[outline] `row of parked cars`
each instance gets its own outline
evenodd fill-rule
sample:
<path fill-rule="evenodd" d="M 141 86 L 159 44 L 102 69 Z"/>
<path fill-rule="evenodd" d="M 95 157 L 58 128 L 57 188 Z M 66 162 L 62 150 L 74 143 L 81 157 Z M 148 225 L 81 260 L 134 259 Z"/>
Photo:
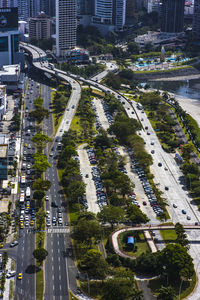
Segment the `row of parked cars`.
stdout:
<path fill-rule="evenodd" d="M 108 120 L 109 125 L 112 125 L 114 122 L 114 120 L 112 116 L 109 111 L 107 103 L 104 101 L 102 101 L 103 108 L 106 116 Z"/>
<path fill-rule="evenodd" d="M 163 210 L 162 209 L 159 205 L 157 201 L 157 199 L 146 176 L 144 171 L 142 167 L 139 166 L 134 157 L 134 155 L 132 149 L 129 149 L 129 153 L 131 160 L 132 163 L 131 168 L 133 172 L 136 171 L 141 182 L 146 195 L 147 195 L 149 202 L 157 216 L 159 216 L 163 214 Z M 144 205 L 148 204 L 144 201 L 143 204 Z"/>
<path fill-rule="evenodd" d="M 100 208 L 101 208 L 106 205 L 107 205 L 107 197 L 103 189 L 103 186 L 102 181 L 100 177 L 100 173 L 97 166 L 93 166 L 92 169 L 92 176 L 96 189 L 97 201 Z M 89 148 L 88 150 L 87 148 L 87 152 L 90 162 L 90 163 L 94 161 L 94 159 L 96 160 L 95 152 L 93 148 Z M 96 162 L 97 164 L 97 161 Z"/>
<path fill-rule="evenodd" d="M 95 122 L 96 120 L 95 125 L 95 126 L 97 130 L 102 127 L 102 125 L 99 119 L 99 117 L 96 113 L 96 108 L 94 103 L 92 100 L 91 104 L 92 110 L 93 110 L 95 114 L 95 120 L 96 118 Z"/>

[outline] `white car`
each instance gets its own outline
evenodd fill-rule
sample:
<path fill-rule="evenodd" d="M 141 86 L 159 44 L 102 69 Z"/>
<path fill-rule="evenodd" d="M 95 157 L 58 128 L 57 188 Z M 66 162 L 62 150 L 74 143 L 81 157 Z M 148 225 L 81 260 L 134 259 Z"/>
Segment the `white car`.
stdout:
<path fill-rule="evenodd" d="M 58 218 L 58 224 L 61 225 L 63 224 L 63 222 L 62 218 Z"/>
<path fill-rule="evenodd" d="M 47 201 L 49 201 L 49 196 L 46 196 L 45 199 Z"/>

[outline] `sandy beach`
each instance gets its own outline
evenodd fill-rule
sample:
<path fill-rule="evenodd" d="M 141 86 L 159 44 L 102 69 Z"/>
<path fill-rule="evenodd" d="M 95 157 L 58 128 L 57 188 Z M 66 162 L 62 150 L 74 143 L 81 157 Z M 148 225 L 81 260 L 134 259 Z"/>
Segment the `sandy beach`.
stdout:
<path fill-rule="evenodd" d="M 200 101 L 198 100 L 193 99 L 189 98 L 186 98 L 176 94 L 173 94 L 175 98 L 179 103 L 181 107 L 197 121 L 199 128 L 200 126 Z"/>

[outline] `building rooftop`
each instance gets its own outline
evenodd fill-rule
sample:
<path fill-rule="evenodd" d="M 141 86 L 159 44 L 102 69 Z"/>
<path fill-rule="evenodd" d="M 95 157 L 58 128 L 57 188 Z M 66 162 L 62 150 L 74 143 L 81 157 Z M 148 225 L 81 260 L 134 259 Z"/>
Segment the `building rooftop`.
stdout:
<path fill-rule="evenodd" d="M 20 73 L 20 65 L 18 64 L 14 64 L 16 65 L 6 65 L 0 66 L 0 78 L 3 75 L 19 75 Z"/>
<path fill-rule="evenodd" d="M 7 157 L 7 153 L 8 145 L 6 144 L 0 144 L 0 158 L 6 158 Z"/>

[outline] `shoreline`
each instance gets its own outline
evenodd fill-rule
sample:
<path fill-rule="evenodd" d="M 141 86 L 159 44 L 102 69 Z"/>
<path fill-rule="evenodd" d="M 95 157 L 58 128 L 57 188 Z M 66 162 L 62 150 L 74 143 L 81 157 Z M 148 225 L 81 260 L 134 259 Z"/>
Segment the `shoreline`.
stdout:
<path fill-rule="evenodd" d="M 197 99 L 187 97 L 187 98 L 172 92 L 168 92 L 167 90 L 167 93 L 176 99 L 180 105 L 187 113 L 191 115 L 191 116 L 197 123 L 200 129 L 200 101 Z M 158 90 L 156 89 L 151 88 L 147 90 L 146 91 L 142 89 L 143 91 L 148 92 L 148 91 L 151 92 L 153 91 L 154 92 Z M 158 89 L 159 91 L 164 92 L 163 90 L 159 89 Z"/>
<path fill-rule="evenodd" d="M 195 119 L 198 124 L 199 128 L 200 126 L 200 101 L 196 99 L 188 98 L 186 98 L 182 96 L 175 94 L 172 93 L 177 101 L 178 101 L 181 107 L 189 114 Z"/>
<path fill-rule="evenodd" d="M 153 81 L 182 81 L 189 80 L 198 79 L 200 78 L 200 74 L 195 74 L 197 75 L 189 75 L 181 76 L 169 77 L 157 78 L 148 80 L 152 82 Z"/>

